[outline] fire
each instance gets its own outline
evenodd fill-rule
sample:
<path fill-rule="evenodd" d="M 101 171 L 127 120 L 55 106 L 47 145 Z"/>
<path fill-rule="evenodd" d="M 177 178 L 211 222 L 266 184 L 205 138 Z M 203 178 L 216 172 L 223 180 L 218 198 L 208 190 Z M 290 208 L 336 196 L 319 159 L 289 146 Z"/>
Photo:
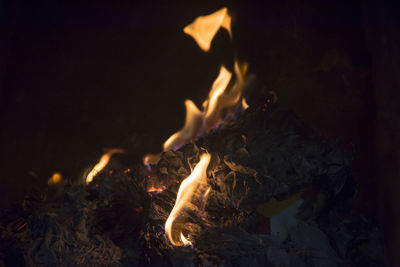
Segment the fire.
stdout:
<path fill-rule="evenodd" d="M 166 233 L 171 243 L 176 246 L 185 245 L 191 245 L 191 242 L 184 236 L 180 227 L 174 227 L 176 219 L 181 216 L 184 216 L 184 210 L 192 207 L 193 205 L 191 202 L 194 196 L 200 194 L 203 190 L 207 183 L 206 181 L 207 175 L 206 171 L 210 161 L 211 157 L 208 153 L 204 153 L 206 154 L 201 155 L 199 163 L 195 167 L 190 175 L 182 182 L 180 187 L 178 191 L 177 198 L 174 206 L 165 224 Z"/>
<path fill-rule="evenodd" d="M 163 144 L 163 151 L 176 150 L 197 137 L 208 132 L 233 116 L 237 110 L 245 110 L 248 106 L 243 97 L 243 92 L 246 82 L 247 64 L 239 63 L 236 59 L 234 65 L 235 81 L 232 82 L 232 74 L 223 64 L 220 68 L 219 74 L 213 83 L 207 99 L 203 103 L 203 110 L 201 110 L 190 100 L 185 100 L 186 114 L 186 118 L 183 128 L 169 137 Z M 210 47 L 212 40 L 220 27 L 225 28 L 231 36 L 231 17 L 229 16 L 227 8 L 223 8 L 209 15 L 197 17 L 194 22 L 184 28 L 184 32 L 193 37 L 201 49 L 208 51 Z M 148 154 L 143 159 L 144 164 L 150 171 L 150 165 L 157 164 L 161 154 Z"/>
<path fill-rule="evenodd" d="M 163 150 L 165 151 L 178 149 L 196 136 L 202 124 L 203 114 L 196 106 L 191 100 L 185 100 L 186 113 L 185 126 L 179 131 L 168 138 L 163 145 Z"/>
<path fill-rule="evenodd" d="M 118 153 L 124 153 L 124 150 L 120 149 L 111 149 L 100 158 L 100 160 L 94 167 L 87 176 L 86 179 L 86 184 L 89 184 L 93 179 L 108 163 L 112 155 Z"/>
<path fill-rule="evenodd" d="M 216 112 L 218 109 L 219 100 L 220 100 L 222 94 L 223 94 L 231 79 L 232 75 L 224 66 L 221 66 L 219 74 L 212 86 L 212 89 L 210 90 L 208 99 L 203 103 L 203 106 L 206 107 L 205 116 L 205 120 L 206 124 L 211 124 L 215 121 L 214 116 L 217 115 Z"/>
<path fill-rule="evenodd" d="M 163 151 L 177 150 L 185 144 L 210 131 L 218 127 L 223 123 L 235 117 L 237 113 L 248 108 L 248 105 L 243 97 L 243 92 L 248 81 L 247 73 L 248 65 L 235 59 L 233 67 L 234 74 L 221 64 L 219 73 L 212 86 L 207 98 L 202 105 L 202 109 L 200 109 L 190 100 L 185 100 L 186 114 L 186 118 L 183 128 L 169 137 L 163 144 Z M 191 173 L 181 184 L 179 188 L 175 204 L 165 224 L 166 235 L 172 244 L 176 246 L 185 246 L 192 245 L 190 238 L 186 237 L 183 232 L 186 217 L 188 209 L 197 209 L 199 215 L 204 212 L 207 199 L 211 189 L 207 184 L 207 176 L 206 171 L 210 161 L 211 157 L 208 153 L 202 155 L 199 162 Z M 231 27 L 231 17 L 229 16 L 227 8 L 223 8 L 209 15 L 196 18 L 194 22 L 184 28 L 184 32 L 194 38 L 196 42 L 202 50 L 206 51 L 210 50 L 211 43 L 215 35 L 221 27 L 227 30 L 232 38 Z M 150 171 L 150 165 L 155 164 L 159 161 L 161 154 L 146 154 L 143 161 Z M 147 190 L 150 193 L 162 191 L 165 187 L 161 188 L 151 187 Z"/>
<path fill-rule="evenodd" d="M 184 246 L 191 246 L 192 244 L 189 240 L 184 237 L 183 233 L 181 233 L 180 236 L 182 242 Z"/>
<path fill-rule="evenodd" d="M 240 106 L 244 111 L 248 106 L 242 95 L 245 82 L 245 77 L 247 69 L 247 64 L 243 64 L 240 66 L 236 60 L 234 67 L 235 68 L 236 80 L 233 86 L 228 91 L 227 89 L 232 77 L 232 73 L 227 70 L 224 66 L 220 66 L 220 71 L 218 76 L 214 82 L 209 93 L 208 99 L 203 102 L 204 111 L 200 111 L 192 101 L 188 100 L 185 101 L 186 109 L 186 118 L 184 126 L 181 130 L 177 132 L 167 139 L 167 140 L 163 145 L 163 151 L 173 150 L 177 150 L 185 144 L 202 134 L 208 132 L 222 123 L 224 119 L 234 114 Z M 149 157 L 152 155 L 147 155 L 144 160 L 146 167 L 149 163 Z"/>
<path fill-rule="evenodd" d="M 205 16 L 199 16 L 195 21 L 184 28 L 184 33 L 185 33 L 193 37 L 199 46 L 203 51 L 209 51 L 212 40 L 219 29 L 221 27 L 225 28 L 229 33 L 231 37 L 232 34 L 231 31 L 231 18 L 228 13 L 228 8 L 223 8 L 209 15 Z"/>

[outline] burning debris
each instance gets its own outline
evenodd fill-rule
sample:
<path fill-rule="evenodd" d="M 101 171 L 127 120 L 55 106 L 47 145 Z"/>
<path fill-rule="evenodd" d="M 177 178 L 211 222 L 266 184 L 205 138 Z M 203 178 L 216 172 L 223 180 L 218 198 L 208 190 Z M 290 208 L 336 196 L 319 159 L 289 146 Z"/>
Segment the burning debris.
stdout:
<path fill-rule="evenodd" d="M 122 150 L 112 150 L 105 154 L 87 177 L 85 184 L 58 183 L 63 188 L 55 194 L 41 193 L 26 198 L 23 204 L 0 215 L 0 263 L 11 266 L 22 265 L 34 266 L 43 265 L 168 266 L 383 266 L 383 259 L 380 233 L 373 223 L 350 209 L 355 190 L 349 175 L 350 159 L 335 142 L 323 139 L 310 127 L 301 121 L 290 111 L 276 103 L 276 95 L 247 107 L 243 97 L 243 90 L 248 82 L 247 65 L 234 62 L 235 80 L 232 82 L 232 73 L 222 66 L 201 112 L 189 99 L 185 102 L 187 113 L 185 126 L 165 142 L 162 154 L 145 156 L 146 166 L 139 164 L 110 172 L 101 171 L 114 153 L 122 153 Z M 212 38 L 220 27 L 230 31 L 230 19 L 227 9 L 222 9 L 208 16 L 200 17 L 185 29 L 196 41 L 203 50 L 207 51 Z M 239 110 L 243 112 L 233 121 Z M 57 178 L 53 175 L 52 180 L 56 185 Z"/>
<path fill-rule="evenodd" d="M 350 160 L 339 148 L 337 143 L 320 138 L 313 129 L 297 119 L 295 115 L 277 104 L 271 104 L 265 112 L 262 104 L 253 104 L 238 120 L 176 150 L 163 152 L 159 161 L 150 171 L 140 164 L 129 167 L 134 171 L 115 170 L 111 173 L 101 171 L 88 186 L 66 184 L 60 194 L 52 197 L 44 194 L 28 198 L 21 207 L 16 207 L 1 215 L 0 257 L 5 265 L 21 264 L 32 265 L 114 265 L 118 266 L 177 265 L 238 266 L 251 264 L 257 266 L 383 266 L 381 238 L 377 227 L 361 215 L 352 212 L 351 203 L 355 191 L 349 175 Z M 193 186 L 197 189 L 190 197 L 182 193 L 185 188 L 185 179 L 199 178 Z M 148 192 L 152 181 L 149 176 L 165 186 L 155 194 Z M 189 204 L 183 211 L 177 211 L 181 203 Z M 172 224 L 166 223 L 169 217 L 177 215 Z M 174 246 L 171 241 L 178 245 L 191 245 L 186 247 Z M 167 233 L 169 226 L 172 231 Z"/>

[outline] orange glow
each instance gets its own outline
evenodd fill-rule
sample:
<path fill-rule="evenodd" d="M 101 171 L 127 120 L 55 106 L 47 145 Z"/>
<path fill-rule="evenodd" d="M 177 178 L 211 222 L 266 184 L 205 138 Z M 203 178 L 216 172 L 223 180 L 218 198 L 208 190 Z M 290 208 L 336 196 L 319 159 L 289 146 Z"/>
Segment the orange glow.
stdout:
<path fill-rule="evenodd" d="M 60 173 L 56 172 L 51 175 L 53 176 L 48 179 L 48 183 L 49 185 L 52 184 L 56 184 L 60 183 L 62 179 L 62 175 Z"/>
<path fill-rule="evenodd" d="M 243 110 L 246 110 L 249 106 L 244 98 L 242 100 L 242 104 Z"/>
<path fill-rule="evenodd" d="M 185 101 L 186 113 L 186 117 L 184 127 L 179 131 L 167 139 L 163 145 L 163 151 L 176 150 L 182 146 L 195 137 L 201 127 L 203 114 L 190 99 Z"/>
<path fill-rule="evenodd" d="M 186 179 L 182 181 L 181 185 L 178 191 L 177 198 L 174 206 L 165 224 L 165 228 L 168 238 L 173 245 L 178 246 L 185 245 L 183 246 L 191 245 L 191 242 L 186 238 L 184 236 L 182 232 L 182 223 L 179 223 L 177 227 L 175 223 L 179 216 L 181 221 L 184 216 L 184 209 L 189 209 L 194 206 L 191 202 L 194 196 L 199 195 L 204 189 L 207 183 L 207 173 L 206 173 L 211 157 L 209 154 L 205 153 L 206 154 L 201 155 L 199 163 L 195 167 L 190 175 Z"/>
<path fill-rule="evenodd" d="M 89 184 L 93 179 L 108 163 L 112 155 L 118 153 L 124 153 L 124 150 L 120 149 L 111 149 L 100 158 L 100 160 L 94 167 L 87 176 L 86 179 L 86 184 Z"/>
<path fill-rule="evenodd" d="M 166 188 L 166 186 L 162 186 L 158 188 L 153 186 L 152 186 L 146 190 L 148 191 L 146 192 L 151 193 L 158 193 L 164 191 Z"/>
<path fill-rule="evenodd" d="M 231 18 L 228 13 L 228 8 L 223 8 L 209 15 L 205 16 L 199 16 L 195 21 L 184 28 L 184 32 L 194 38 L 194 39 L 203 51 L 209 51 L 212 40 L 219 29 L 221 27 L 225 28 L 229 33 L 231 37 L 232 33 L 231 32 Z"/>

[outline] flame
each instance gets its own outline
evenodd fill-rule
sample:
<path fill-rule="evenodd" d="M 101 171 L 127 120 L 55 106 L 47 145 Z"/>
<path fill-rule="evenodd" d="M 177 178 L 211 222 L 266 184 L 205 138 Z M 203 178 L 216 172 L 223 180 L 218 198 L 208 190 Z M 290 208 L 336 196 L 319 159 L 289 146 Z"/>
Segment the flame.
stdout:
<path fill-rule="evenodd" d="M 86 179 L 86 184 L 89 184 L 93 179 L 108 163 L 112 155 L 118 153 L 124 153 L 124 150 L 120 149 L 111 149 L 100 158 L 100 160 L 94 167 L 87 176 Z"/>
<path fill-rule="evenodd" d="M 192 244 L 189 240 L 184 237 L 183 233 L 181 233 L 180 236 L 180 238 L 184 246 L 191 246 Z"/>
<path fill-rule="evenodd" d="M 203 117 L 202 113 L 191 100 L 185 100 L 186 113 L 186 117 L 184 126 L 181 130 L 174 134 L 166 140 L 163 146 L 164 151 L 180 149 L 179 148 L 197 135 L 202 123 L 202 117 Z"/>
<path fill-rule="evenodd" d="M 209 51 L 212 40 L 220 27 L 224 28 L 228 31 L 230 36 L 232 37 L 231 28 L 231 18 L 228 13 L 228 8 L 223 8 L 209 15 L 205 16 L 199 16 L 195 21 L 184 28 L 184 32 L 192 37 L 203 51 Z"/>
<path fill-rule="evenodd" d="M 56 172 L 54 173 L 53 173 L 51 177 L 48 179 L 48 183 L 49 185 L 52 184 L 56 184 L 60 183 L 62 179 L 62 175 L 60 173 Z"/>
<path fill-rule="evenodd" d="M 242 104 L 243 110 L 246 110 L 249 106 L 244 98 L 242 100 Z"/>
<path fill-rule="evenodd" d="M 189 208 L 192 206 L 191 202 L 194 195 L 199 193 L 199 192 L 206 183 L 207 174 L 206 171 L 210 161 L 211 157 L 209 154 L 205 153 L 206 154 L 201 155 L 199 163 L 195 167 L 190 175 L 182 182 L 180 187 L 178 191 L 177 198 L 174 206 L 165 224 L 166 233 L 171 243 L 176 246 L 184 245 L 186 246 L 192 243 L 184 237 L 181 229 L 174 229 L 174 223 L 178 216 L 183 215 L 182 211 L 187 208 Z"/>
<path fill-rule="evenodd" d="M 143 163 L 146 167 L 149 172 L 151 171 L 151 167 L 150 166 L 158 163 L 160 159 L 161 153 L 156 153 L 158 154 L 148 154 L 143 157 Z"/>
<path fill-rule="evenodd" d="M 215 80 L 209 93 L 208 99 L 203 102 L 204 111 L 200 111 L 191 100 L 185 100 L 186 112 L 186 117 L 184 127 L 179 131 L 175 133 L 166 140 L 163 145 L 163 150 L 165 151 L 174 150 L 175 151 L 194 138 L 204 132 L 207 132 L 221 123 L 227 115 L 230 115 L 235 112 L 239 104 L 245 110 L 248 106 L 246 102 L 242 97 L 245 79 L 245 75 L 247 70 L 247 64 L 240 65 L 236 60 L 235 63 L 235 67 L 236 81 L 229 91 L 226 90 L 232 78 L 232 73 L 227 70 L 224 66 L 221 65 L 219 74 Z M 157 160 L 150 160 L 153 155 L 145 155 L 144 162 L 147 167 L 152 162 L 158 163 L 159 155 L 157 155 Z"/>
<path fill-rule="evenodd" d="M 210 117 L 212 117 L 215 112 L 217 108 L 217 105 L 222 94 L 223 94 L 231 79 L 232 75 L 224 66 L 221 66 L 219 74 L 212 86 L 212 88 L 209 93 L 209 97 L 208 98 L 203 104 L 206 108 L 205 120 L 210 122 Z"/>
<path fill-rule="evenodd" d="M 234 63 L 235 81 L 231 83 L 232 77 L 232 73 L 226 69 L 223 65 L 220 68 L 219 74 L 213 83 L 207 99 L 203 103 L 203 110 L 199 110 L 195 104 L 190 100 L 185 100 L 186 114 L 185 124 L 182 129 L 169 137 L 163 144 L 163 151 L 176 150 L 197 137 L 217 127 L 226 120 L 232 119 L 237 111 L 246 109 L 249 106 L 243 98 L 243 91 L 246 83 L 247 63 L 239 63 L 236 59 Z M 192 23 L 184 28 L 184 32 L 192 36 L 203 50 L 208 51 L 212 40 L 219 28 L 223 26 L 231 35 L 231 18 L 228 14 L 228 8 L 223 8 L 209 15 L 199 17 Z M 149 154 L 144 157 L 143 162 L 149 171 L 151 170 L 150 165 L 158 164 L 161 154 Z"/>

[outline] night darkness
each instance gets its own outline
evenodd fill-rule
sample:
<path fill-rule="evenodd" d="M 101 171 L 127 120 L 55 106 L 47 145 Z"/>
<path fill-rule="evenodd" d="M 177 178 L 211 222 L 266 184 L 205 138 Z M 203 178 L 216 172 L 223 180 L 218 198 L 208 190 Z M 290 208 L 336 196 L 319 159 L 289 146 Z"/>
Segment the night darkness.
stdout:
<path fill-rule="evenodd" d="M 359 185 L 356 207 L 382 223 L 388 236 L 399 236 L 399 229 L 393 226 L 399 223 L 399 146 L 399 81 L 400 69 L 398 8 L 388 3 L 384 4 L 379 1 L 283 1 L 259 2 L 200 1 L 196 2 L 160 1 L 147 3 L 124 0 L 112 1 L 32 1 L 3 1 L 0 5 L 2 30 L 0 48 L 0 120 L 1 208 L 7 207 L 14 201 L 21 201 L 24 195 L 35 187 L 45 187 L 52 172 L 59 172 L 72 179 L 80 178 L 86 169 L 96 162 L 106 148 L 126 148 L 127 154 L 116 157 L 122 165 L 137 162 L 145 153 L 159 151 L 165 138 L 181 127 L 184 121 L 184 99 L 191 99 L 200 106 L 217 74 L 221 63 L 230 65 L 235 51 L 238 58 L 249 62 L 250 72 L 256 74 L 261 89 L 249 96 L 250 101 L 261 97 L 271 90 L 276 91 L 280 102 L 293 110 L 326 137 L 337 138 L 345 149 L 354 153 L 352 176 Z M 220 31 L 213 42 L 211 52 L 203 53 L 191 38 L 181 30 L 196 17 L 216 10 L 224 6 L 233 10 L 233 42 L 229 42 L 228 33 Z M 390 242 L 394 256 L 397 238 L 392 238 Z"/>

